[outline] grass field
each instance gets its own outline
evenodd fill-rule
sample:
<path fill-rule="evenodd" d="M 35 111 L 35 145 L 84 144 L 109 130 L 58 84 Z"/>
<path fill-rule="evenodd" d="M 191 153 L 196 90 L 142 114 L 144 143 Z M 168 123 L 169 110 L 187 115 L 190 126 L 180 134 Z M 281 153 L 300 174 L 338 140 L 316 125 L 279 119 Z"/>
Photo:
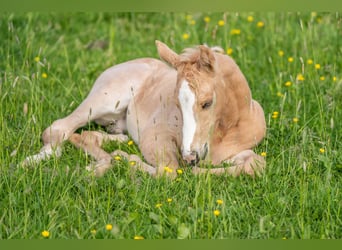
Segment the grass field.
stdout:
<path fill-rule="evenodd" d="M 0 18 L 0 143 L 0 239 L 24 238 L 29 239 L 55 238 L 60 239 L 80 238 L 131 239 L 135 238 L 154 239 L 174 238 L 205 239 L 235 238 L 244 239 L 301 239 L 342 238 L 342 106 L 341 13 L 111 13 L 35 13 L 9 14 L 1 13 Z M 39 151 L 41 145 L 41 133 L 53 121 L 66 115 L 76 108 L 87 94 L 97 76 L 105 69 L 114 64 L 138 57 L 157 57 L 154 39 L 162 40 L 178 52 L 187 47 L 204 43 L 221 46 L 236 60 L 249 82 L 254 97 L 264 108 L 267 124 L 267 136 L 255 150 L 267 159 L 267 171 L 259 178 L 202 175 L 194 177 L 186 167 L 176 180 L 154 179 L 143 173 L 131 171 L 128 163 L 123 159 L 116 162 L 112 170 L 102 178 L 98 179 L 89 174 L 84 168 L 92 159 L 69 143 L 65 143 L 62 158 L 45 161 L 32 168 L 26 169 L 17 166 L 27 156 Z M 136 145 L 114 144 L 105 145 L 108 151 L 120 148 L 130 152 L 139 153 Z M 89 129 L 101 129 L 89 123 Z"/>

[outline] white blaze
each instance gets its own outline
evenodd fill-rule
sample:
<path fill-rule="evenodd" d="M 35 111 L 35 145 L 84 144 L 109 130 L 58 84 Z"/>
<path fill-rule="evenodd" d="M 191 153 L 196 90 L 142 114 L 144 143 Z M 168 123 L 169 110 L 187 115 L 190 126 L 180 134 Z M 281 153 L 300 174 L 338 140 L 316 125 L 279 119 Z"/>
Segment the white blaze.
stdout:
<path fill-rule="evenodd" d="M 182 140 L 183 148 L 183 155 L 189 155 L 191 152 L 190 146 L 191 146 L 195 133 L 196 129 L 196 123 L 194 115 L 193 108 L 195 101 L 195 96 L 193 92 L 191 90 L 187 81 L 183 79 L 179 92 L 179 96 L 178 96 L 183 116 L 183 126 L 182 130 L 183 134 L 183 142 Z"/>

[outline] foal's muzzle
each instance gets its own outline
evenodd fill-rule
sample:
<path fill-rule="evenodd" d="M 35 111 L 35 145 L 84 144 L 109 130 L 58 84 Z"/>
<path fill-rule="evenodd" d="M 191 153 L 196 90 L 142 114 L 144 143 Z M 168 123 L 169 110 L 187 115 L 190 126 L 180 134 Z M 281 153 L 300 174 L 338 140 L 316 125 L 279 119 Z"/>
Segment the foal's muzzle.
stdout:
<path fill-rule="evenodd" d="M 208 147 L 207 142 L 200 151 L 201 152 L 193 151 L 187 155 L 183 155 L 183 158 L 186 163 L 192 166 L 196 165 L 200 160 L 205 158 L 208 152 Z"/>
<path fill-rule="evenodd" d="M 196 165 L 199 161 L 200 160 L 199 155 L 196 151 L 192 151 L 189 155 L 183 156 L 184 161 L 188 164 L 192 166 Z"/>

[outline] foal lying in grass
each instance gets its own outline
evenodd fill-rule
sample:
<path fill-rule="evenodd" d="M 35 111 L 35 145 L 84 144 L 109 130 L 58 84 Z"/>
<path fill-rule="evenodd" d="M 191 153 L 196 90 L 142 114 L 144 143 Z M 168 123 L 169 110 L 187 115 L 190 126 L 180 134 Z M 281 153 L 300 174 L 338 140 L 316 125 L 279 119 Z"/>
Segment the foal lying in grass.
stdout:
<path fill-rule="evenodd" d="M 99 76 L 86 99 L 67 117 L 57 120 L 43 132 L 43 146 L 40 153 L 26 158 L 22 165 L 32 164 L 48 158 L 53 154 L 60 156 L 63 141 L 68 140 L 76 146 L 81 148 L 95 158 L 95 162 L 86 168 L 101 177 L 112 165 L 113 155 L 120 155 L 136 163 L 135 167 L 154 176 L 166 173 L 172 177 L 176 176 L 176 169 L 184 162 L 193 166 L 193 173 L 208 172 L 218 174 L 227 173 L 234 176 L 244 173 L 253 176 L 265 168 L 265 160 L 251 150 L 262 140 L 265 134 L 265 120 L 262 107 L 252 97 L 247 81 L 237 65 L 229 56 L 218 53 L 205 46 L 187 49 L 180 56 L 161 42 L 156 41 L 157 48 L 162 61 L 150 58 L 135 59 L 109 68 Z M 125 141 L 129 138 L 125 134 L 127 131 L 139 147 L 146 161 L 142 161 L 137 155 L 131 155 L 119 150 L 109 154 L 100 147 L 105 140 Z M 85 131 L 80 134 L 74 132 L 79 128 L 86 125 L 90 120 L 104 126 L 110 126 L 110 134 L 94 131 Z M 209 169 L 198 167 L 200 160 L 218 167 Z M 232 167 L 219 167 L 224 162 L 230 163 Z"/>

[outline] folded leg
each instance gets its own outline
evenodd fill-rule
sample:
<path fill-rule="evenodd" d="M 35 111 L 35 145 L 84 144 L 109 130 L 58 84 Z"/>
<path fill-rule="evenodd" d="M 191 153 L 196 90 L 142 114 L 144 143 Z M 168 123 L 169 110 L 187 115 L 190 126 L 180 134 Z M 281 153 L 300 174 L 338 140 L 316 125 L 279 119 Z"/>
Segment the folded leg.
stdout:
<path fill-rule="evenodd" d="M 231 167 L 226 167 L 206 169 L 207 168 L 194 167 L 192 171 L 194 174 L 207 173 L 217 174 L 218 175 L 223 174 L 227 174 L 236 177 L 242 174 L 246 174 L 252 176 L 258 175 L 264 171 L 266 164 L 265 159 L 261 156 L 256 154 L 251 150 L 244 150 L 225 162 L 231 164 Z"/>

